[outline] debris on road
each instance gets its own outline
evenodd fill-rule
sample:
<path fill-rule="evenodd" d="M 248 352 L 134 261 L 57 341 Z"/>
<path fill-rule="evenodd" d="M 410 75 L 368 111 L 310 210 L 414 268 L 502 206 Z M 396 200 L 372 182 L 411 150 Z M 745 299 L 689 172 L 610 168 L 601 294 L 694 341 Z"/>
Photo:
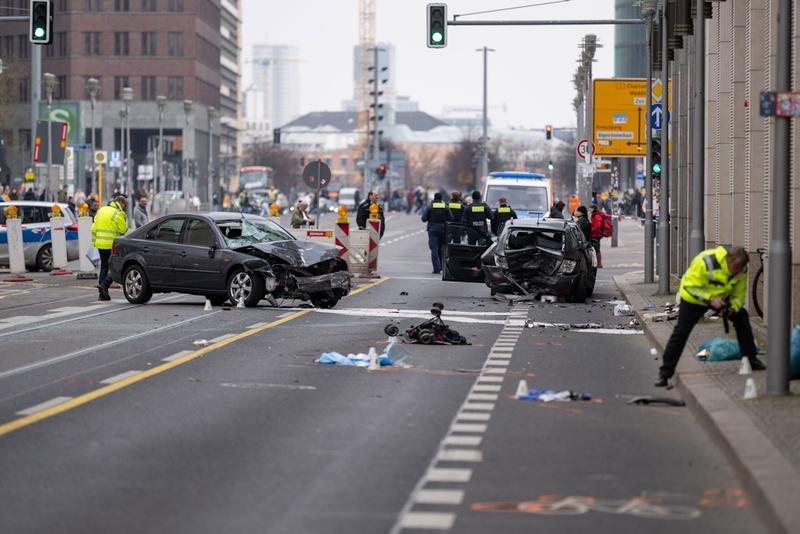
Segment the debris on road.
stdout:
<path fill-rule="evenodd" d="M 670 309 L 664 312 L 660 312 L 648 313 L 642 314 L 642 317 L 645 322 L 662 322 L 677 319 L 678 315 L 678 310 Z"/>
<path fill-rule="evenodd" d="M 736 360 L 741 358 L 740 348 L 737 340 L 717 337 L 703 343 L 699 346 L 700 350 L 697 355 L 699 360 L 709 362 Z"/>
<path fill-rule="evenodd" d="M 430 313 L 434 316 L 425 322 L 416 326 L 409 327 L 403 334 L 401 338 L 404 343 L 435 344 L 446 345 L 466 345 L 471 344 L 459 332 L 450 328 L 441 318 L 441 313 L 444 308 L 443 304 L 437 302 L 433 304 Z M 384 329 L 384 331 L 391 339 L 400 335 L 400 328 L 393 323 L 388 325 Z"/>
<path fill-rule="evenodd" d="M 374 348 L 371 346 L 369 353 L 350 354 L 346 355 L 336 352 L 323 353 L 314 363 L 362 367 L 369 367 L 371 362 L 375 365 L 384 366 L 409 367 L 404 361 L 409 357 L 410 353 L 399 345 L 394 343 L 390 343 L 382 354 L 378 355 Z M 374 357 L 371 355 L 375 353 Z"/>
<path fill-rule="evenodd" d="M 593 396 L 589 393 L 580 393 L 570 390 L 565 390 L 557 392 L 553 390 L 529 388 L 526 380 L 520 380 L 515 396 L 516 400 L 529 400 L 546 402 L 559 401 L 591 401 Z"/>
<path fill-rule="evenodd" d="M 629 316 L 633 315 L 633 308 L 628 304 L 620 303 L 622 304 L 616 304 L 613 312 L 615 317 L 624 316 Z"/>
<path fill-rule="evenodd" d="M 666 397 L 644 396 L 639 396 L 631 399 L 627 404 L 643 405 L 658 404 L 664 404 L 679 407 L 683 407 L 686 405 L 683 400 Z"/>
<path fill-rule="evenodd" d="M 409 294 L 409 293 L 405 291 L 401 291 L 400 294 L 400 296 L 408 296 Z"/>
<path fill-rule="evenodd" d="M 212 343 L 208 340 L 204 339 L 198 339 L 193 342 L 193 345 L 198 346 L 202 346 L 202 347 L 210 345 Z"/>

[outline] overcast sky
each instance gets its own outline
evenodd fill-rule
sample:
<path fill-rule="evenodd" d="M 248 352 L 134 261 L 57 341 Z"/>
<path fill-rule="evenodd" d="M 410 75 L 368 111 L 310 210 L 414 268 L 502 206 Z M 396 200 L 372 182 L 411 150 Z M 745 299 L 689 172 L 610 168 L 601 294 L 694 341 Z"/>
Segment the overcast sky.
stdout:
<path fill-rule="evenodd" d="M 502 113 L 511 126 L 542 128 L 546 122 L 558 126 L 575 126 L 576 120 L 572 105 L 574 90 L 571 82 L 579 52 L 577 45 L 585 33 L 595 33 L 604 48 L 599 49 L 594 69 L 595 77 L 613 77 L 613 26 L 509 27 L 449 27 L 447 49 L 426 48 L 425 7 L 430 0 L 377 0 L 376 41 L 394 43 L 396 48 L 398 73 L 394 73 L 399 94 L 409 96 L 420 104 L 421 110 L 437 115 L 446 106 L 480 106 L 482 101 L 482 73 L 481 54 L 475 50 L 485 45 L 495 49 L 489 60 L 489 90 L 490 114 L 503 123 Z M 302 60 L 300 72 L 301 112 L 341 110 L 341 102 L 352 95 L 352 48 L 358 41 L 358 0 L 243 0 L 243 63 L 245 82 L 249 81 L 252 66 L 248 61 L 254 44 L 285 44 L 298 46 Z M 571 0 L 565 3 L 470 17 L 476 19 L 537 19 L 614 18 L 613 0 Z M 448 16 L 478 11 L 534 3 L 538 0 L 450 0 Z"/>

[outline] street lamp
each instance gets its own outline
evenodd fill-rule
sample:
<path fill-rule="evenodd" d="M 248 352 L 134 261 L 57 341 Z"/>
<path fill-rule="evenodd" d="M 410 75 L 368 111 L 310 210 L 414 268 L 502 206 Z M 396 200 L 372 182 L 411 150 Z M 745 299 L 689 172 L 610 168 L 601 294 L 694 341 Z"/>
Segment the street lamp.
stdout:
<path fill-rule="evenodd" d="M 53 186 L 52 179 L 52 120 L 51 116 L 53 95 L 56 84 L 56 77 L 51 73 L 44 73 L 42 81 L 46 96 L 47 102 L 47 137 L 48 141 L 47 145 L 47 181 L 45 189 L 53 193 L 52 188 Z"/>
<path fill-rule="evenodd" d="M 188 165 L 189 161 L 187 157 L 186 158 L 188 144 L 186 140 L 187 137 L 185 133 L 189 126 L 193 105 L 192 100 L 183 100 L 183 106 L 185 115 L 185 119 L 187 128 L 184 129 L 183 142 L 183 149 L 182 147 L 184 158 L 183 173 L 187 179 L 189 178 Z M 192 181 L 191 190 L 192 194 L 196 194 L 195 184 Z"/>
<path fill-rule="evenodd" d="M 134 189 L 132 181 L 132 156 L 131 143 L 130 120 L 130 104 L 133 99 L 133 89 L 125 86 L 122 90 L 122 99 L 124 103 L 125 117 L 124 129 L 126 150 L 124 156 L 127 168 L 126 177 L 126 191 L 132 206 Z M 128 223 L 129 227 L 133 227 L 133 209 L 128 209 Z"/>
<path fill-rule="evenodd" d="M 96 148 L 95 129 L 95 109 L 96 101 L 99 91 L 99 81 L 95 78 L 89 78 L 86 82 L 86 90 L 90 98 L 91 120 L 91 150 L 92 172 L 92 188 L 98 187 L 97 193 L 102 194 L 96 181 L 96 165 L 94 161 L 94 156 Z"/>
<path fill-rule="evenodd" d="M 216 108 L 210 105 L 207 112 L 208 116 L 208 162 L 207 177 L 208 195 L 207 199 L 209 204 L 209 209 L 212 209 L 213 185 L 213 126 L 213 122 L 218 115 Z"/>
<path fill-rule="evenodd" d="M 155 192 L 158 193 L 162 188 L 163 162 L 163 119 L 166 102 L 166 97 L 162 95 L 156 96 L 156 103 L 158 111 L 159 136 L 158 141 L 158 147 L 156 157 L 156 174 L 157 172 Z"/>

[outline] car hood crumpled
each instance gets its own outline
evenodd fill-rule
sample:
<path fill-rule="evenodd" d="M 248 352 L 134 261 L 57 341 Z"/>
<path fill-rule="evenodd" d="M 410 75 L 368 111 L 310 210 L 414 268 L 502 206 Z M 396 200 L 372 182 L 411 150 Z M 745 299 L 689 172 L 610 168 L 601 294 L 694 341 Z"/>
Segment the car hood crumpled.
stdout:
<path fill-rule="evenodd" d="M 338 257 L 340 249 L 337 246 L 301 240 L 296 240 L 292 241 L 286 241 L 268 242 L 250 245 L 243 247 L 237 248 L 236 251 L 248 254 L 253 254 L 253 249 L 268 255 L 276 257 L 294 267 L 307 267 Z"/>

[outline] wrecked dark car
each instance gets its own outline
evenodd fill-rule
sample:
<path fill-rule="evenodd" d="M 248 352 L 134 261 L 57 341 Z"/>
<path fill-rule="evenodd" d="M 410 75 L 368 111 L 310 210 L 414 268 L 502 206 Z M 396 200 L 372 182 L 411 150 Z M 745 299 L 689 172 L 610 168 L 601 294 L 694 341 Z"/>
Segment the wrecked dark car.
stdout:
<path fill-rule="evenodd" d="M 596 253 L 575 223 L 558 219 L 516 219 L 508 222 L 500 236 L 494 241 L 473 228 L 462 224 L 448 224 L 444 258 L 443 279 L 476 282 L 484 282 L 493 293 L 524 295 L 554 295 L 575 302 L 582 302 L 593 293 L 597 271 Z"/>
<path fill-rule="evenodd" d="M 149 301 L 154 292 L 176 292 L 207 296 L 213 305 L 242 302 L 246 307 L 254 307 L 263 299 L 284 298 L 306 300 L 318 307 L 331 308 L 350 291 L 351 277 L 346 262 L 339 257 L 339 247 L 296 239 L 278 224 L 259 216 L 220 212 L 212 213 L 168 215 L 155 220 L 121 238 L 115 239 L 110 262 L 110 269 L 113 280 L 121 284 L 126 298 L 130 303 L 141 304 Z"/>

